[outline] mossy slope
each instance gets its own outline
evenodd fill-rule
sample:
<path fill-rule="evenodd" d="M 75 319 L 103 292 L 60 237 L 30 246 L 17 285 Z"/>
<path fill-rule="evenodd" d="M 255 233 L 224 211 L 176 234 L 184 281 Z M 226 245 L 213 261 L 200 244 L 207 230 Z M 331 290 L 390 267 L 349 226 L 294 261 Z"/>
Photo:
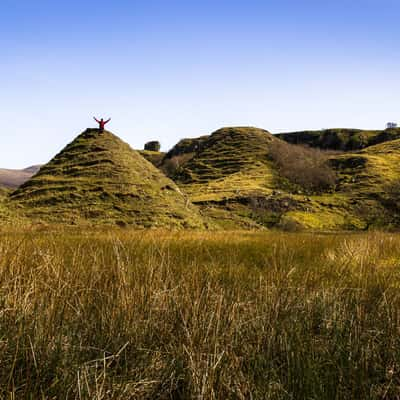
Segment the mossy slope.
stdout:
<path fill-rule="evenodd" d="M 305 228 L 335 230 L 341 229 L 362 230 L 371 228 L 398 229 L 400 225 L 400 139 L 397 139 L 370 146 L 362 150 L 330 156 L 328 161 L 337 173 L 337 183 L 334 190 L 316 195 L 305 196 L 289 193 L 290 198 L 297 199 L 299 208 L 293 210 L 288 210 L 281 215 L 281 222 L 290 220 Z"/>
<path fill-rule="evenodd" d="M 145 227 L 166 226 L 201 227 L 202 220 L 196 209 L 175 184 L 127 144 L 108 131 L 101 132 L 96 129 L 87 129 L 47 164 L 32 178 L 11 194 L 10 203 L 13 207 L 19 207 L 22 214 L 31 218 L 51 221 L 73 223 L 109 223 L 126 224 Z"/>
<path fill-rule="evenodd" d="M 336 129 L 331 129 L 312 131 L 302 131 L 277 134 L 275 135 L 279 138 L 293 144 L 300 144 L 325 149 L 343 151 L 351 151 L 360 150 L 366 147 L 392 140 L 400 138 L 400 128 L 381 130 L 369 130 L 353 129 L 340 128 Z"/>
<path fill-rule="evenodd" d="M 225 199 L 234 197 L 263 188 L 270 190 L 273 186 L 273 167 L 268 158 L 268 144 L 275 139 L 269 132 L 261 129 L 249 127 L 233 127 L 219 129 L 208 137 L 202 144 L 201 148 L 194 155 L 178 172 L 175 177 L 176 182 L 184 186 L 197 202 L 209 199 Z"/>
<path fill-rule="evenodd" d="M 329 160 L 338 173 L 337 194 L 348 198 L 347 208 L 354 210 L 362 216 L 367 225 L 386 227 L 390 225 L 394 227 L 400 227 L 400 139 L 398 139 L 371 146 L 356 153 L 348 153 L 333 157 Z"/>

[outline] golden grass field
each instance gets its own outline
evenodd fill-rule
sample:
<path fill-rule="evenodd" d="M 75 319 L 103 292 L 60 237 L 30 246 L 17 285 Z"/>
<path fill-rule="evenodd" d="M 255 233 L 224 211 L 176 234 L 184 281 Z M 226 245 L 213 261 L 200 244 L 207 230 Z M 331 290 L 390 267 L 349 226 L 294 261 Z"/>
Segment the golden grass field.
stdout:
<path fill-rule="evenodd" d="M 173 232 L 153 230 L 134 231 L 128 229 L 82 230 L 47 228 L 40 230 L 2 228 L 0 245 L 0 399 L 399 399 L 400 392 L 400 235 L 387 233 L 329 234 L 262 232 Z"/>

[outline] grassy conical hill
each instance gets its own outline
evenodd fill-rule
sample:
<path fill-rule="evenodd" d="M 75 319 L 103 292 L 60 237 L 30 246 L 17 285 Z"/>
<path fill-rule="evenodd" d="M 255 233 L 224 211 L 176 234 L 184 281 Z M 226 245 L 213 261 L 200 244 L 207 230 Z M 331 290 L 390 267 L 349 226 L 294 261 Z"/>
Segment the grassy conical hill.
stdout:
<path fill-rule="evenodd" d="M 238 128 L 223 128 L 215 132 L 206 139 L 202 144 L 202 149 L 188 162 L 177 180 L 187 183 L 207 182 L 212 180 L 216 180 L 262 164 L 265 165 L 268 152 L 268 145 L 274 138 L 270 133 L 264 130 L 256 128 L 236 127 Z"/>
<path fill-rule="evenodd" d="M 50 221 L 74 223 L 116 223 L 147 227 L 152 226 L 173 226 L 202 227 L 202 221 L 196 209 L 182 193 L 177 186 L 137 152 L 131 149 L 130 146 L 108 131 L 101 132 L 96 129 L 87 129 L 57 155 L 34 176 L 11 195 L 10 201 L 20 206 L 22 212 L 29 217 Z"/>
<path fill-rule="evenodd" d="M 267 131 L 261 129 L 249 127 L 231 127 L 217 130 L 205 139 L 199 149 L 190 160 L 177 170 L 174 179 L 178 184 L 183 185 L 195 202 L 212 201 L 217 201 L 245 196 L 256 191 L 271 191 L 274 187 L 274 166 L 268 158 L 269 144 L 276 139 Z"/>
<path fill-rule="evenodd" d="M 220 226 L 229 227 L 235 227 L 239 226 L 252 227 L 257 226 L 249 211 L 249 203 L 253 198 L 271 195 L 273 191 L 279 187 L 277 170 L 269 156 L 271 142 L 279 140 L 265 130 L 251 127 L 226 127 L 218 130 L 211 134 L 192 141 L 186 140 L 189 146 L 183 146 L 183 151 L 181 155 L 178 150 L 170 152 L 178 161 L 180 156 L 191 156 L 170 175 L 187 192 L 194 203 L 201 206 L 203 213 L 217 222 Z"/>

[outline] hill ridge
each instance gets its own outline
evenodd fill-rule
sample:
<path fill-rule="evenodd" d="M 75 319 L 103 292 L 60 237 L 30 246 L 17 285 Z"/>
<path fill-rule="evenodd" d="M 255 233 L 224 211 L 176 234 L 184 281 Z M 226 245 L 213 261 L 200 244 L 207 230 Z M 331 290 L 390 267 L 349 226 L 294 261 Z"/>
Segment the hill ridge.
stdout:
<path fill-rule="evenodd" d="M 383 130 L 372 130 L 349 128 L 330 128 L 321 130 L 310 130 L 280 133 L 274 135 L 279 138 L 293 144 L 301 144 L 328 150 L 351 151 L 356 151 L 373 145 L 400 138 L 400 128 L 390 128 Z"/>

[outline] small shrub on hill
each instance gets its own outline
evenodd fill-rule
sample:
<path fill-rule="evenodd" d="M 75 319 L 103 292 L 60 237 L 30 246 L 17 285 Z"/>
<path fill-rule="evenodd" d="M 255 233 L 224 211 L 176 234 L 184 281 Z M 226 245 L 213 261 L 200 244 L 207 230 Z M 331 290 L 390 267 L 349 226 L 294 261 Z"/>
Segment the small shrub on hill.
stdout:
<path fill-rule="evenodd" d="M 282 217 L 277 227 L 280 229 L 286 232 L 299 232 L 303 230 L 304 229 L 302 225 L 298 222 L 292 219 L 287 217 Z"/>
<path fill-rule="evenodd" d="M 322 150 L 287 143 L 277 140 L 270 144 L 270 156 L 279 169 L 280 174 L 291 182 L 300 186 L 307 191 L 312 192 L 319 192 L 331 189 L 334 187 L 336 180 L 336 175 L 334 171 L 327 163 L 327 155 Z"/>
<path fill-rule="evenodd" d="M 156 141 L 149 141 L 151 142 L 147 142 L 144 147 L 144 150 L 159 152 L 161 147 L 160 142 Z"/>
<path fill-rule="evenodd" d="M 177 155 L 170 158 L 165 159 L 161 167 L 162 171 L 169 177 L 173 177 L 178 173 L 180 172 L 183 165 L 187 163 L 192 157 L 193 159 L 193 153 L 184 153 L 186 154 Z"/>

